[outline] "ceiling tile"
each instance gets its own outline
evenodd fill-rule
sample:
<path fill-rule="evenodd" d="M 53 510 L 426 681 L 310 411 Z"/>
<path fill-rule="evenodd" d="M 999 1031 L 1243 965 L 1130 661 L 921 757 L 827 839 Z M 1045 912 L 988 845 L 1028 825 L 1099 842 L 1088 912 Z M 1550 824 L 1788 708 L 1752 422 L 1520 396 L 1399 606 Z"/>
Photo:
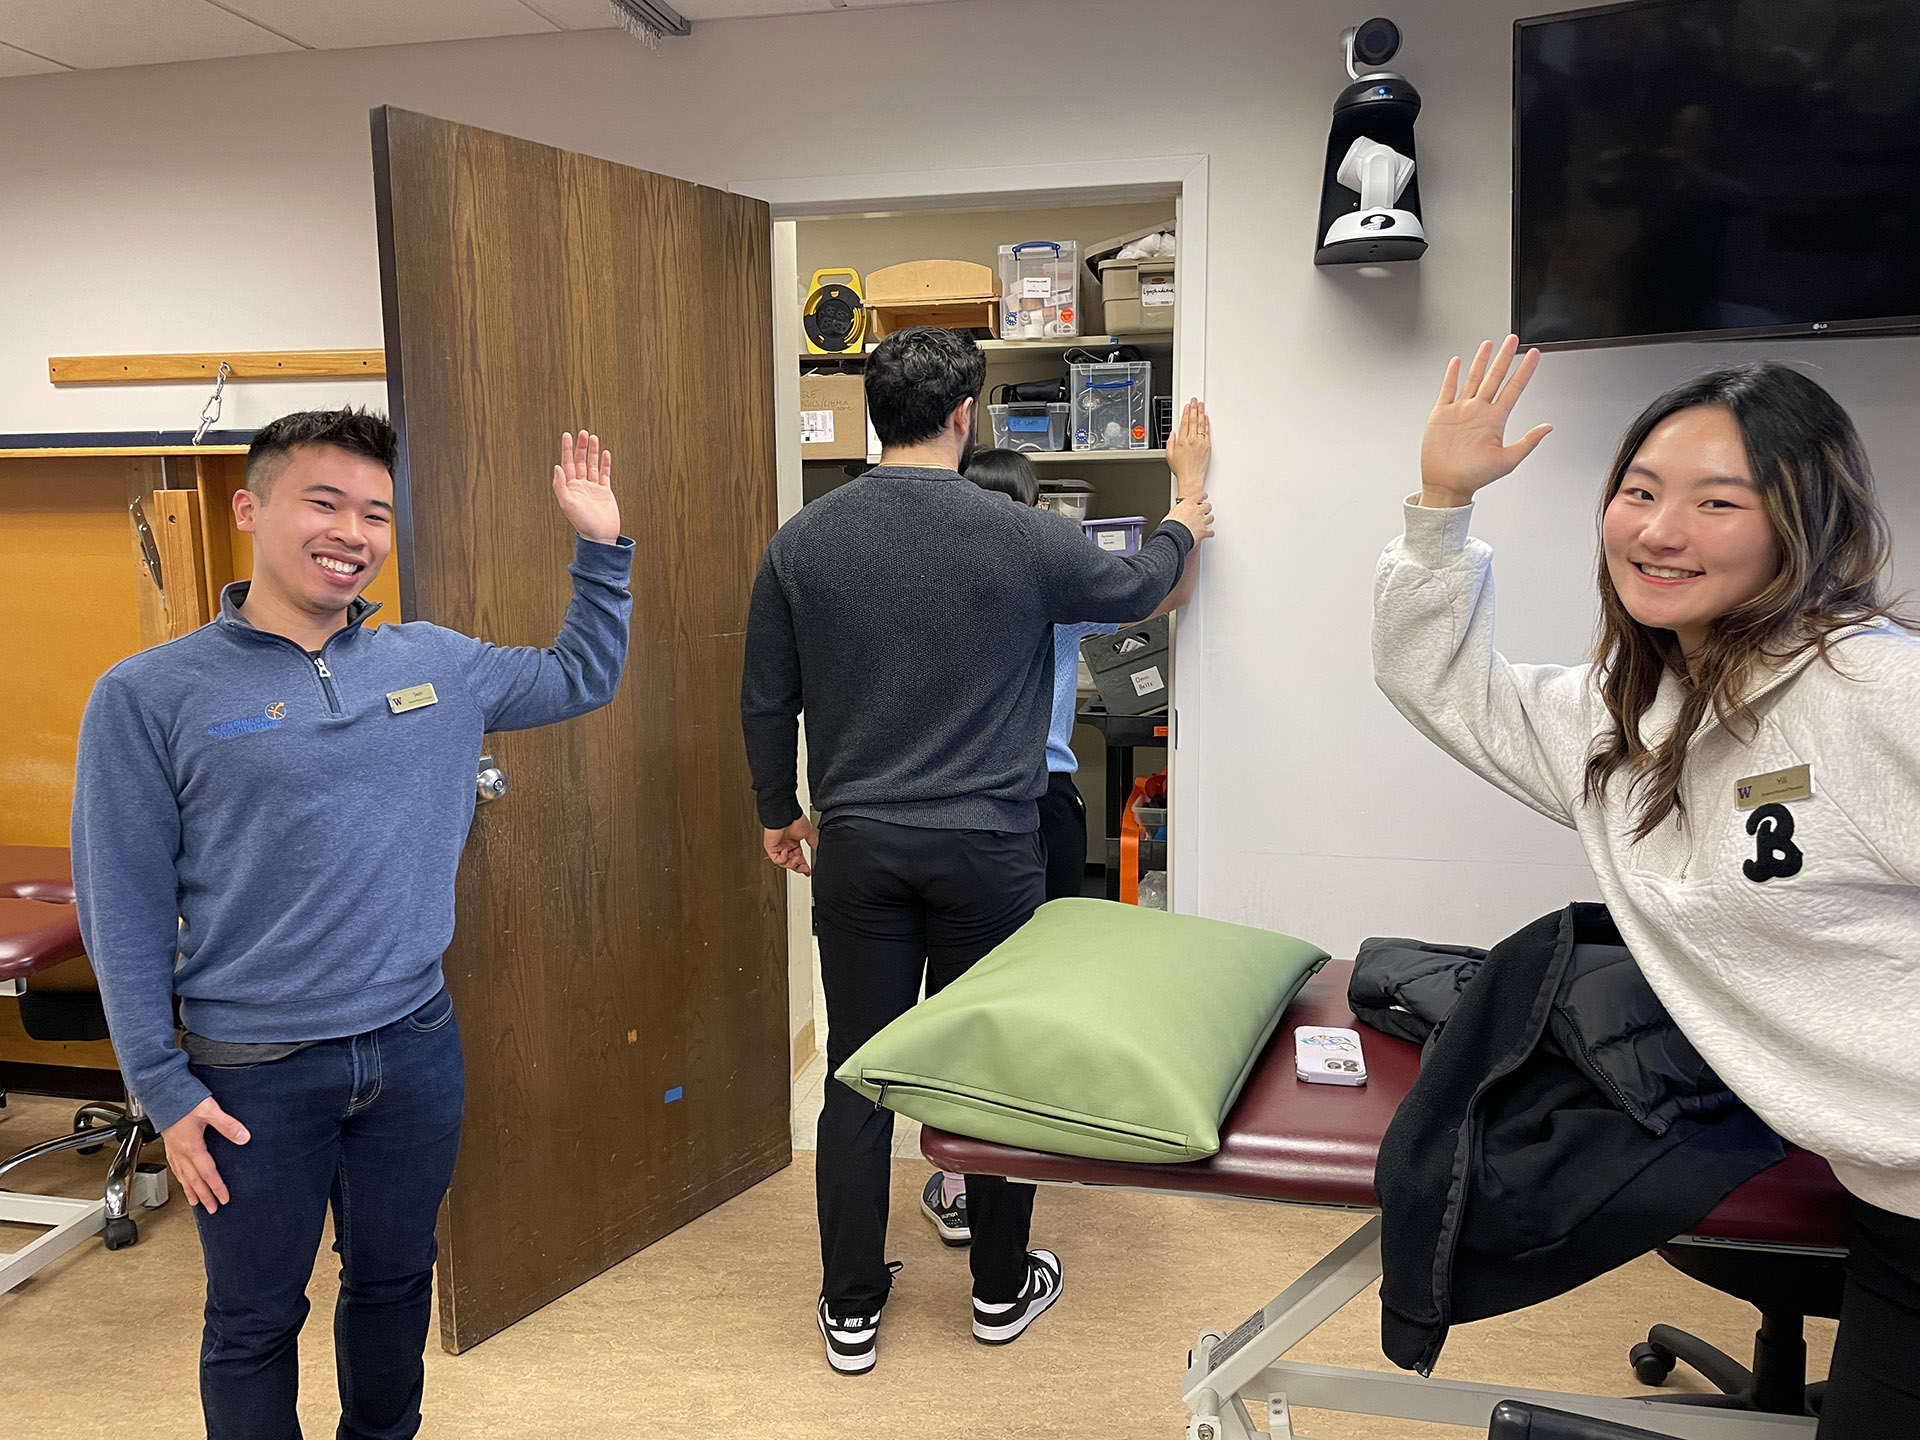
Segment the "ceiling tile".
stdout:
<path fill-rule="evenodd" d="M 102 68 L 295 50 L 297 46 L 248 21 L 200 0 L 0 0 L 0 42 L 79 68 Z"/>
<path fill-rule="evenodd" d="M 691 21 L 713 20 L 824 12 L 837 8 L 830 0 L 683 0 L 667 0 Z"/>
<path fill-rule="evenodd" d="M 337 49 L 549 32 L 559 27 L 519 0 L 439 0 L 396 3 L 392 0 L 218 0 L 226 8 L 313 48 Z"/>
<path fill-rule="evenodd" d="M 607 28 L 613 25 L 608 0 L 522 0 L 530 7 L 561 27 L 574 30 Z"/>
<path fill-rule="evenodd" d="M 0 77 L 45 73 L 57 73 L 63 71 L 66 67 L 4 44 L 0 44 Z"/>

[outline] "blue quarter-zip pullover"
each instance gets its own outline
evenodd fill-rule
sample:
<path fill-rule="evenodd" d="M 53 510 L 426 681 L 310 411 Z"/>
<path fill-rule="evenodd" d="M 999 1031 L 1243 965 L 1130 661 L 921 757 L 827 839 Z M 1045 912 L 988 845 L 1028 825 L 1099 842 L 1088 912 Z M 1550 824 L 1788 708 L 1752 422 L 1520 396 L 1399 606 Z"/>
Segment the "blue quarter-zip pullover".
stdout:
<path fill-rule="evenodd" d="M 214 623 L 115 665 L 94 687 L 81 727 L 71 847 L 81 922 L 124 1080 L 163 1129 L 208 1097 L 174 1043 L 173 997 L 187 1029 L 210 1040 L 259 1043 L 321 1040 L 371 1031 L 408 1014 L 436 994 L 454 925 L 454 876 L 476 804 L 475 765 L 485 732 L 542 726 L 582 714 L 610 701 L 624 667 L 631 601 L 627 586 L 633 541 L 576 542 L 572 597 L 562 631 L 550 649 L 499 647 L 426 622 L 364 627 L 377 606 L 355 601 L 346 624 L 312 657 L 292 640 L 255 629 L 239 614 L 247 584 L 228 585 Z M 393 704 L 388 697 L 431 685 L 432 704 Z"/>

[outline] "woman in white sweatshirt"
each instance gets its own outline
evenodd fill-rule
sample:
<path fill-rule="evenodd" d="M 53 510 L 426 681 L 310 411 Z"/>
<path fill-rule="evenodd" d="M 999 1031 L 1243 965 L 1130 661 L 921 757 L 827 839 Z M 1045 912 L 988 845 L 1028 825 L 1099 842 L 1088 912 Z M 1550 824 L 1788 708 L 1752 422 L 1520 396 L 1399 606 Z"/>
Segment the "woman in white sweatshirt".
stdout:
<path fill-rule="evenodd" d="M 1373 646 L 1377 682 L 1399 710 L 1449 754 L 1524 803 L 1579 833 L 1617 926 L 1674 1020 L 1733 1090 L 1785 1138 L 1825 1157 L 1850 1193 L 1853 1234 L 1843 1315 L 1818 1434 L 1825 1440 L 1920 1436 L 1920 639 L 1891 621 L 1881 584 L 1890 546 L 1865 454 L 1845 410 L 1803 373 L 1769 362 L 1708 373 L 1660 397 L 1628 428 L 1605 478 L 1598 573 L 1602 620 L 1593 662 L 1571 667 L 1511 664 L 1495 650 L 1491 550 L 1467 534 L 1474 494 L 1516 468 L 1551 428 L 1542 424 L 1508 445 L 1505 424 L 1540 357 L 1481 345 L 1460 384 L 1461 360 L 1450 363 L 1422 443 L 1422 483 L 1376 573 Z"/>

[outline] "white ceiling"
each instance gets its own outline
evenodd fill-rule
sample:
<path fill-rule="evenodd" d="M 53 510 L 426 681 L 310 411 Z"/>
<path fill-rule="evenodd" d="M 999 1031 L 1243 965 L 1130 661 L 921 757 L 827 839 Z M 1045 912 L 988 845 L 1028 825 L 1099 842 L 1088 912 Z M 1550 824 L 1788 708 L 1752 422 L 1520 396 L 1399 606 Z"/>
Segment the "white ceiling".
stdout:
<path fill-rule="evenodd" d="M 314 49 L 340 49 L 571 30 L 608 29 L 612 24 L 607 0 L 0 0 L 0 77 Z M 689 21 L 701 21 L 939 2 L 935 0 L 668 0 Z"/>

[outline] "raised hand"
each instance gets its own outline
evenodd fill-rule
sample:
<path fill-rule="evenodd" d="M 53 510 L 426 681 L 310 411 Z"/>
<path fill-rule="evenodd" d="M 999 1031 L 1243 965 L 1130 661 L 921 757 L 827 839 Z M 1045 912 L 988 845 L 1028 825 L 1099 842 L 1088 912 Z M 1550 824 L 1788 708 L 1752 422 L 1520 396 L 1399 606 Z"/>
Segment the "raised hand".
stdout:
<path fill-rule="evenodd" d="M 1197 399 L 1190 399 L 1183 411 L 1177 431 L 1168 441 L 1168 461 L 1177 484 L 1177 493 L 1182 499 L 1204 492 L 1211 452 L 1210 425 L 1204 403 Z"/>
<path fill-rule="evenodd" d="M 1505 429 L 1511 413 L 1539 362 L 1539 351 L 1530 349 L 1515 367 L 1518 338 L 1510 334 L 1496 351 L 1491 341 L 1481 342 L 1461 386 L 1459 356 L 1449 362 L 1437 401 L 1427 423 L 1421 450 L 1422 506 L 1454 509 L 1469 504 L 1476 492 L 1514 470 L 1553 428 L 1547 424 L 1538 425 L 1510 445 L 1504 442 Z"/>
<path fill-rule="evenodd" d="M 601 450 L 597 436 L 582 429 L 577 438 L 565 432 L 561 438 L 561 463 L 555 466 L 553 481 L 555 495 L 564 513 L 581 537 L 608 545 L 620 539 L 619 505 L 610 487 L 612 452 Z"/>

